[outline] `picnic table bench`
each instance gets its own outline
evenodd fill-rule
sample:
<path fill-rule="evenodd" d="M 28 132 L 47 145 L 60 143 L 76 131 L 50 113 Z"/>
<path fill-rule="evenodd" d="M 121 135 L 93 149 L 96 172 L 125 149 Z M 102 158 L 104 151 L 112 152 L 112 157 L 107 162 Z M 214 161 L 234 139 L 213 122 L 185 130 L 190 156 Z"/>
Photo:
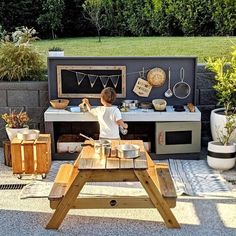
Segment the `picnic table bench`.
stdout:
<path fill-rule="evenodd" d="M 177 196 L 172 179 L 170 175 L 168 165 L 164 163 L 155 164 L 145 150 L 142 140 L 112 140 L 112 157 L 100 156 L 96 154 L 91 146 L 84 146 L 74 164 L 62 164 L 58 172 L 49 196 L 50 203 L 50 207 L 55 210 L 45 229 L 58 229 L 70 209 L 102 209 L 131 208 L 156 208 L 159 212 L 168 228 L 181 228 L 170 208 L 176 207 L 176 200 Z M 125 181 L 139 181 L 146 191 L 148 196 L 97 196 L 93 197 L 79 196 L 79 194 L 86 182 L 123 182 Z M 123 159 L 117 158 L 114 152 L 116 145 L 127 143 L 139 145 L 141 153 L 140 157 L 133 159 Z"/>

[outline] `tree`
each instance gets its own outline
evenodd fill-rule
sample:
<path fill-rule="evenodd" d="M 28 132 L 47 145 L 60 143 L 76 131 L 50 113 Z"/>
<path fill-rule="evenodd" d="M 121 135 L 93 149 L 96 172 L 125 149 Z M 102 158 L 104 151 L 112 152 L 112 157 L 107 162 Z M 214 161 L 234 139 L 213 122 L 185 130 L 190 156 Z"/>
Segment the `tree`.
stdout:
<path fill-rule="evenodd" d="M 85 19 L 89 20 L 96 28 L 97 32 L 99 38 L 98 41 L 101 42 L 101 35 L 100 33 L 101 31 L 104 27 L 104 23 L 102 19 L 103 17 L 102 13 L 103 5 L 102 0 L 86 0 L 83 5 L 82 4 L 84 10 L 86 14 L 85 16 L 84 14 Z"/>
<path fill-rule="evenodd" d="M 44 28 L 48 28 L 51 30 L 52 38 L 55 39 L 56 37 L 56 31 L 63 28 L 62 20 L 65 7 L 65 5 L 64 0 L 45 0 L 43 3 L 43 13 L 39 16 L 37 20 L 39 25 L 41 25 L 43 29 Z"/>

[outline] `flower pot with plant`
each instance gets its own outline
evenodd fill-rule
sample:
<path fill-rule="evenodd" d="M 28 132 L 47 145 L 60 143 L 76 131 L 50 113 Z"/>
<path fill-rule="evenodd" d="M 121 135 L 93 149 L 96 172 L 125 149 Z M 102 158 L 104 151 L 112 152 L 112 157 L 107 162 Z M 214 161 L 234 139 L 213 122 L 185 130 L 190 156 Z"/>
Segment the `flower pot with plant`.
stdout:
<path fill-rule="evenodd" d="M 236 99 L 236 46 L 234 46 L 230 57 L 228 58 L 222 57 L 224 58 L 208 58 L 206 67 L 215 73 L 215 77 L 214 78 L 216 83 L 213 87 L 215 90 L 218 101 L 218 105 L 222 105 L 223 107 L 212 110 L 210 120 L 211 129 L 212 137 L 214 141 L 219 141 L 219 137 L 218 133 L 221 132 L 226 133 L 227 131 L 225 127 L 228 122 L 228 118 L 227 117 L 232 115 L 235 113 Z M 231 133 L 229 141 L 236 142 L 236 128 Z"/>
<path fill-rule="evenodd" d="M 58 47 L 51 47 L 53 48 L 49 48 L 48 52 L 48 56 L 53 57 L 57 57 L 64 56 L 64 50 L 62 48 Z"/>
<path fill-rule="evenodd" d="M 18 112 L 17 112 L 14 110 L 8 113 L 4 113 L 1 117 L 5 122 L 6 126 L 6 131 L 8 136 L 11 142 L 15 137 L 16 137 L 17 133 L 21 131 L 27 130 L 29 129 L 28 125 L 27 125 L 29 121 L 29 117 L 27 113 L 22 111 Z"/>
<path fill-rule="evenodd" d="M 236 117 L 235 113 L 230 115 L 226 116 L 226 123 L 224 129 L 225 130 L 217 130 L 218 138 L 219 141 L 212 141 L 208 143 L 208 150 L 207 161 L 209 166 L 215 169 L 226 170 L 233 168 L 235 164 L 236 156 L 236 145 L 232 142 L 229 141 L 232 134 L 236 128 Z"/>

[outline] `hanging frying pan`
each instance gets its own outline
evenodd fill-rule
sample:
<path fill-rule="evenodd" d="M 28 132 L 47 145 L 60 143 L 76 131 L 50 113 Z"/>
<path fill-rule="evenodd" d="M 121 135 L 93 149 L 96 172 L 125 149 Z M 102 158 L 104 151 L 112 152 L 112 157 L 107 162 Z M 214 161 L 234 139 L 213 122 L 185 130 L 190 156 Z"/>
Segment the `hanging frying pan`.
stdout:
<path fill-rule="evenodd" d="M 173 92 L 176 97 L 180 99 L 184 99 L 188 97 L 190 95 L 191 89 L 191 88 L 188 83 L 184 82 L 184 69 L 183 66 L 180 70 L 180 77 L 181 81 L 175 84 L 173 88 Z"/>

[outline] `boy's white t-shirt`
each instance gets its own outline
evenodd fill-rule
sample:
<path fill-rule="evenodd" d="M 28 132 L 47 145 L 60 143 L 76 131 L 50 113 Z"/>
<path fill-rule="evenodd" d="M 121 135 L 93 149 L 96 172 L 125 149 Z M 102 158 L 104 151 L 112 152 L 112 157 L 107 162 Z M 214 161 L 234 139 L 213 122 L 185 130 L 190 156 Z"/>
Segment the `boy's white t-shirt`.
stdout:
<path fill-rule="evenodd" d="M 97 117 L 99 123 L 100 129 L 100 138 L 113 139 L 120 139 L 119 130 L 119 125 L 115 122 L 121 119 L 122 119 L 121 113 L 119 109 L 115 106 L 107 107 L 103 106 L 99 106 L 95 108 L 93 108 L 89 111 L 95 116 Z"/>

